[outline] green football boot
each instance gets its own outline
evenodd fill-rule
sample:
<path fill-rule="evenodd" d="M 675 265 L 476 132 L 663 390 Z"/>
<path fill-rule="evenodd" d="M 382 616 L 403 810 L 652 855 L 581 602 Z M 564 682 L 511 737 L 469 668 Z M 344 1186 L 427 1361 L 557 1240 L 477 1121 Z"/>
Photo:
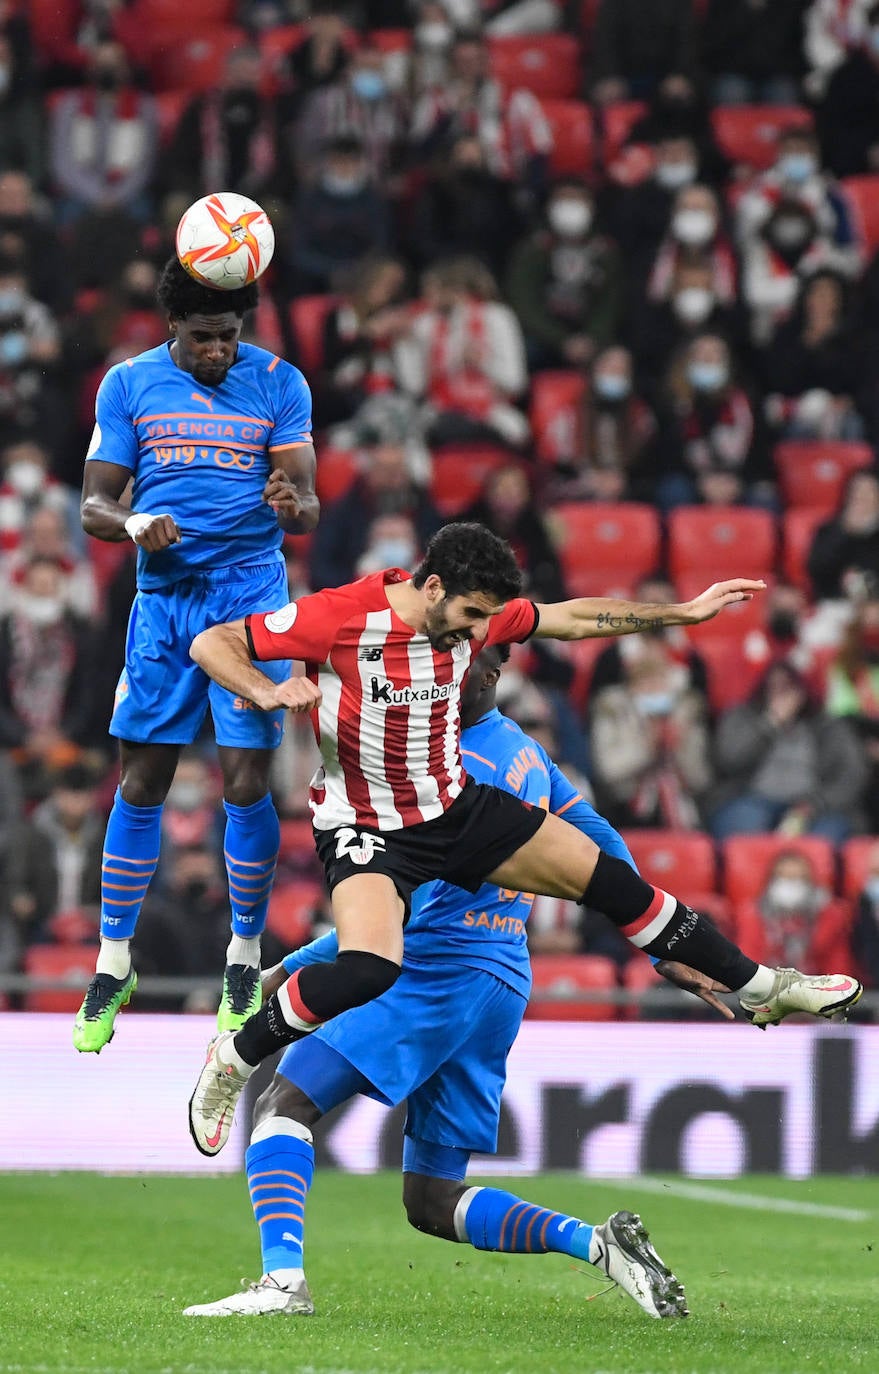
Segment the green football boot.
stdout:
<path fill-rule="evenodd" d="M 225 967 L 222 996 L 217 1015 L 217 1032 L 238 1031 L 252 1015 L 259 1011 L 262 1004 L 262 992 L 259 968 L 241 964 L 232 964 Z"/>
<path fill-rule="evenodd" d="M 96 974 L 91 981 L 75 1021 L 73 1031 L 74 1048 L 81 1052 L 98 1053 L 113 1038 L 115 1017 L 122 1007 L 126 1006 L 137 986 L 137 976 L 132 967 L 125 979 L 120 980 L 103 973 Z"/>

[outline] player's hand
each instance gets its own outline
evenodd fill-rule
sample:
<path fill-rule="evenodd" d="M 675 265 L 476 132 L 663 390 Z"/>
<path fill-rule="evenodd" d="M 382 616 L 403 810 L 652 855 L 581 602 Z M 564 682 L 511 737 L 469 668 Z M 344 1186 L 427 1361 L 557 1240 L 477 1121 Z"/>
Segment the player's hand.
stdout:
<path fill-rule="evenodd" d="M 728 1020 L 735 1020 L 734 1012 L 715 994 L 730 991 L 726 986 L 712 979 L 707 975 L 686 965 L 675 961 L 661 960 L 655 965 L 657 973 L 676 986 L 698 997 Z"/>
<path fill-rule="evenodd" d="M 274 691 L 259 703 L 262 710 L 269 711 L 283 708 L 295 713 L 306 713 L 320 706 L 323 697 L 317 686 L 306 677 L 292 677 L 281 683 L 275 685 Z"/>
<path fill-rule="evenodd" d="M 690 601 L 682 604 L 683 624 L 698 624 L 713 618 L 729 605 L 751 600 L 755 594 L 766 589 L 766 581 L 740 578 L 714 584 Z"/>
<path fill-rule="evenodd" d="M 146 517 L 142 526 L 132 536 L 135 544 L 149 553 L 156 553 L 182 541 L 182 534 L 174 518 L 168 513 Z"/>
<path fill-rule="evenodd" d="M 289 976 L 282 962 L 262 972 L 261 981 L 262 998 L 264 1003 L 288 980 Z"/>
<path fill-rule="evenodd" d="M 282 522 L 295 519 L 301 514 L 301 504 L 297 489 L 283 469 L 278 468 L 272 471 L 263 490 L 262 498 L 278 515 Z"/>

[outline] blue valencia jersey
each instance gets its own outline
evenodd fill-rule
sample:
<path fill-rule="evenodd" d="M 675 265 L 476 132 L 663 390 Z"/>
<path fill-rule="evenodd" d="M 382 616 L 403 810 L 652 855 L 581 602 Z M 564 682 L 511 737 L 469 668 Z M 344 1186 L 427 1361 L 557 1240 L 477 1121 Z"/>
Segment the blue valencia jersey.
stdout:
<path fill-rule="evenodd" d="M 531 975 L 525 928 L 535 896 L 509 891 L 487 882 L 475 894 L 439 880 L 419 887 L 413 895 L 412 913 L 405 930 L 403 969 L 428 977 L 438 964 L 455 964 L 488 971 L 526 997 L 530 994 Z M 620 835 L 579 793 L 536 741 L 495 708 L 462 733 L 461 744 L 465 768 L 475 781 L 493 784 L 563 817 L 592 838 L 602 850 L 635 866 L 631 855 Z M 336 940 L 334 931 L 287 957 L 284 962 L 289 973 L 305 964 L 335 958 Z"/>
<path fill-rule="evenodd" d="M 95 428 L 86 461 L 105 461 L 128 468 L 133 475 L 132 511 L 172 515 L 182 532 L 182 542 L 154 555 L 138 549 L 138 586 L 145 591 L 167 586 L 195 573 L 281 561 L 282 533 L 275 513 L 261 498 L 275 449 L 311 441 L 311 395 L 300 370 L 263 349 L 242 342 L 235 361 L 221 385 L 212 390 L 175 365 L 167 343 L 114 366 L 103 379 L 97 397 Z"/>

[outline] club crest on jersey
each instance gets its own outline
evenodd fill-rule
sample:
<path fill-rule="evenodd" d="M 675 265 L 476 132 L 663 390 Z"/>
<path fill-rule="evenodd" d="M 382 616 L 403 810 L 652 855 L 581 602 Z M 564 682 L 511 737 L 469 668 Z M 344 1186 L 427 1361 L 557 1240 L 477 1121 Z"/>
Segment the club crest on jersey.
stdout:
<path fill-rule="evenodd" d="M 269 613 L 266 617 L 264 623 L 266 629 L 273 633 L 284 633 L 292 627 L 298 614 L 298 608 L 295 603 L 291 603 L 279 610 Z"/>
<path fill-rule="evenodd" d="M 347 856 L 357 866 L 366 866 L 371 862 L 376 852 L 383 852 L 386 847 L 385 840 L 380 836 L 365 832 L 356 832 L 353 828 L 345 827 L 337 831 L 335 858 L 340 859 Z"/>
<path fill-rule="evenodd" d="M 370 680 L 371 702 L 392 705 L 408 705 L 419 702 L 431 702 L 449 699 L 458 691 L 458 684 L 454 682 L 440 684 L 434 683 L 427 687 L 422 688 L 407 686 L 396 688 L 389 682 L 374 676 Z"/>

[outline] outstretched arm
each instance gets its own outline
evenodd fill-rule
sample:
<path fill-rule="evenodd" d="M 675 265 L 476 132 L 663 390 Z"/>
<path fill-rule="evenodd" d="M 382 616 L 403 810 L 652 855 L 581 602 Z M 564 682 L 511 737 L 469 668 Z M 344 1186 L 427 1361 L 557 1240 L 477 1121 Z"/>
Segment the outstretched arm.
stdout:
<path fill-rule="evenodd" d="M 766 586 L 765 581 L 738 578 L 714 584 L 692 600 L 681 603 L 643 603 L 619 599 L 583 598 L 551 604 L 538 604 L 539 622 L 534 637 L 574 640 L 596 637 L 610 637 L 659 629 L 666 626 L 699 624 L 716 616 L 727 606 L 749 600 Z"/>

